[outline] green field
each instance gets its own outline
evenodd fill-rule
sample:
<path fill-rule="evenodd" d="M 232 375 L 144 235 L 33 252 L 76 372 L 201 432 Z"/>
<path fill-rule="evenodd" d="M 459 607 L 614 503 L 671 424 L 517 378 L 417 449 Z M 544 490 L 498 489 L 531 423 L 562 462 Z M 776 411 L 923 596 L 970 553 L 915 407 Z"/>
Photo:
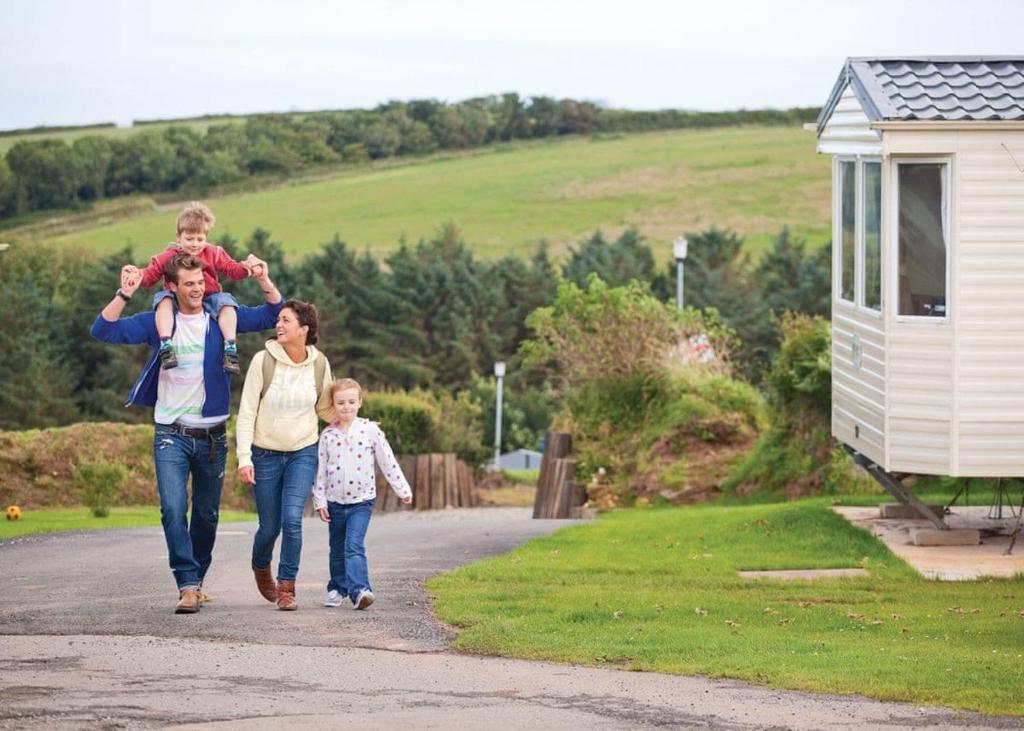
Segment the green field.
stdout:
<path fill-rule="evenodd" d="M 467 652 L 679 674 L 738 678 L 771 686 L 831 693 L 856 693 L 876 698 L 1023 715 L 1024 578 L 945 582 L 924 579 L 867 532 L 850 525 L 821 499 L 775 505 L 621 510 L 603 515 L 597 522 L 575 526 L 532 541 L 515 550 L 428 580 L 439 618 L 460 628 L 454 647 Z M 865 568 L 868 576 L 790 581 L 742 578 L 739 570 L 842 568 Z"/>
<path fill-rule="evenodd" d="M 205 133 L 206 129 L 213 124 L 235 121 L 221 119 L 201 120 L 195 119 L 176 122 L 162 122 L 138 126 L 124 127 L 78 127 L 61 130 L 30 132 L 13 135 L 0 136 L 0 155 L 5 154 L 16 142 L 23 141 L 61 140 L 69 144 L 80 137 L 93 136 L 122 139 L 144 131 L 151 130 L 161 131 L 171 126 L 182 126 L 187 127 L 200 134 Z M 244 121 L 245 117 L 237 118 Z"/>
<path fill-rule="evenodd" d="M 403 236 L 413 242 L 432 235 L 445 222 L 455 222 L 474 251 L 484 258 L 531 253 L 541 239 L 548 239 L 556 256 L 597 228 L 614 235 L 630 225 L 640 228 L 661 258 L 668 259 L 671 240 L 682 232 L 727 226 L 746 237 L 750 251 L 762 250 L 785 225 L 817 246 L 829 239 L 831 185 L 828 159 L 815 153 L 815 136 L 799 128 L 747 127 L 707 130 L 689 130 L 597 138 L 577 138 L 508 145 L 456 156 L 443 156 L 341 173 L 327 179 L 228 196 L 210 202 L 218 220 L 213 236 L 229 233 L 244 241 L 258 225 L 269 230 L 294 258 L 316 250 L 336 233 L 354 247 L 382 254 L 395 249 Z M 176 206 L 166 206 L 167 210 L 117 220 L 53 238 L 62 245 L 79 245 L 106 254 L 131 243 L 140 261 L 172 237 Z M 8 237 L 19 241 L 16 228 Z"/>

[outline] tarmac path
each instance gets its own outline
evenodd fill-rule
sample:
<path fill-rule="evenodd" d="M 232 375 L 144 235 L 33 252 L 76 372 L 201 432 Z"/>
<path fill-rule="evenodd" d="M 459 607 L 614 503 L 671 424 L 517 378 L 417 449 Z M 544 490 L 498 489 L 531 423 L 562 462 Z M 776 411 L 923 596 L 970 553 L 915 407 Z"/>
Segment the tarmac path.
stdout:
<path fill-rule="evenodd" d="M 745 683 L 462 655 L 447 651 L 453 633 L 434 619 L 422 582 L 433 574 L 498 553 L 571 521 L 535 521 L 525 509 L 481 508 L 375 515 L 367 540 L 376 602 L 368 611 L 321 607 L 327 562 L 326 528 L 316 519 L 308 519 L 297 591 L 299 612 L 279 612 L 256 593 L 248 563 L 254 523 L 223 523 L 206 585 L 215 600 L 197 615 L 173 615 L 176 594 L 167 565 L 163 535 L 158 527 L 22 538 L 0 543 L 0 728 L 22 729 L 135 728 L 246 729 L 522 728 L 867 729 L 1023 729 L 1022 719 L 986 716 L 940 708 L 884 703 L 857 697 L 774 690 Z"/>

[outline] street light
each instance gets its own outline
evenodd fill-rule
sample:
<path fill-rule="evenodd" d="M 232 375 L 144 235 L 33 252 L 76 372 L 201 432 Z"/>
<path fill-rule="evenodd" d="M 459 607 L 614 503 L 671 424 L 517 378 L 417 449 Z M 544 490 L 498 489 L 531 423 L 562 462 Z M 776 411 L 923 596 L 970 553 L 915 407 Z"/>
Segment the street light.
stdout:
<path fill-rule="evenodd" d="M 673 251 L 677 267 L 677 277 L 676 300 L 678 310 L 683 309 L 684 275 L 684 262 L 686 258 L 688 244 L 687 239 L 683 236 L 679 236 L 673 242 Z"/>
<path fill-rule="evenodd" d="M 495 433 L 495 446 L 494 469 L 499 469 L 500 451 L 501 440 L 502 418 L 503 379 L 505 375 L 506 365 L 504 362 L 500 361 L 494 364 L 494 374 L 497 379 L 496 402 Z"/>

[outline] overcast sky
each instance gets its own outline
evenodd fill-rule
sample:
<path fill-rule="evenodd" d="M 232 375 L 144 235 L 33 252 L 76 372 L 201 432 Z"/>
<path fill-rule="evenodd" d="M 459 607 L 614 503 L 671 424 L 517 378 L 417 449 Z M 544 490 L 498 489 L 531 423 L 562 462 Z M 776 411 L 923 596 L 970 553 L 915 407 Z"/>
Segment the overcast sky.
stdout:
<path fill-rule="evenodd" d="M 501 92 L 580 98 L 631 109 L 682 108 L 705 110 L 819 105 L 825 100 L 845 58 L 851 55 L 1024 55 L 1024 3 L 1019 0 L 702 0 L 543 1 L 453 0 L 330 2 L 323 0 L 152 2 L 141 0 L 0 0 L 0 129 L 184 116 L 205 114 L 367 107 L 392 99 L 434 98 L 448 101 Z"/>

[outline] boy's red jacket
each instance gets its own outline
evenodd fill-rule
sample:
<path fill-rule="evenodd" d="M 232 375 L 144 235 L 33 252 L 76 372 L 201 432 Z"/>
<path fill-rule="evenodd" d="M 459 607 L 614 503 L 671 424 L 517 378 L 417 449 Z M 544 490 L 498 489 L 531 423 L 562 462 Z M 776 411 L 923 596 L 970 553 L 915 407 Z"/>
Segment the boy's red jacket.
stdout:
<path fill-rule="evenodd" d="M 243 265 L 236 261 L 219 245 L 207 244 L 198 256 L 203 261 L 204 294 L 209 295 L 223 291 L 217 279 L 218 272 L 234 280 L 242 280 L 249 276 L 249 272 Z M 182 248 L 176 243 L 171 243 L 164 251 L 152 257 L 149 264 L 142 271 L 141 287 L 152 287 L 163 275 L 166 264 L 176 254 L 182 252 Z M 165 281 L 164 289 L 170 289 L 170 283 Z"/>

